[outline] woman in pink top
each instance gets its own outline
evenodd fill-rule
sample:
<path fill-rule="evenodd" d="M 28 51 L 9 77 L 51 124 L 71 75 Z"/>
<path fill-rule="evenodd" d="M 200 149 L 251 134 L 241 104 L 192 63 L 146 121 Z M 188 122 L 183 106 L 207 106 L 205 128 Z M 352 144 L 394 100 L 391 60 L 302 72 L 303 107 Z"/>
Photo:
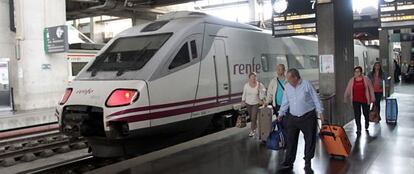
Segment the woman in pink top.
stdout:
<path fill-rule="evenodd" d="M 368 121 L 369 113 L 369 105 L 375 101 L 374 91 L 371 82 L 368 77 L 363 75 L 362 68 L 359 66 L 354 68 L 354 76 L 349 81 L 346 89 L 344 95 L 344 102 L 348 104 L 349 98 L 353 106 L 356 125 L 357 127 L 357 134 L 360 135 L 361 131 L 361 107 L 365 118 L 365 129 L 368 130 L 369 124 L 369 119 Z"/>
<path fill-rule="evenodd" d="M 383 88 L 384 88 L 383 83 L 386 79 L 386 74 L 383 72 L 382 67 L 380 62 L 376 62 L 373 67 L 373 69 L 368 75 L 372 83 L 374 88 L 375 98 L 375 105 L 377 109 L 378 113 L 380 113 L 380 102 L 383 96 Z"/>

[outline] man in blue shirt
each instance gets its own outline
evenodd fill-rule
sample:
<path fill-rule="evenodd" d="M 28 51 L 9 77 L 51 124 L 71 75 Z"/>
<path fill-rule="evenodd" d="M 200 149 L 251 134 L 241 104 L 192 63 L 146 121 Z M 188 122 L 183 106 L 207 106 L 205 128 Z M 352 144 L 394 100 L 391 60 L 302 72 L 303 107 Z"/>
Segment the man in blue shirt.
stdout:
<path fill-rule="evenodd" d="M 299 72 L 295 69 L 290 69 L 287 74 L 287 79 L 289 83 L 285 86 L 285 92 L 283 96 L 282 103 L 279 113 L 279 118 L 285 117 L 287 124 L 285 130 L 287 134 L 287 146 L 285 160 L 282 165 L 282 169 L 293 169 L 293 164 L 296 158 L 296 154 L 298 142 L 298 137 L 301 130 L 304 135 L 305 143 L 305 170 L 311 170 L 311 160 L 314 156 L 316 140 L 317 124 L 317 112 L 323 120 L 322 114 L 323 110 L 320 100 L 314 88 L 310 82 L 301 79 Z"/>

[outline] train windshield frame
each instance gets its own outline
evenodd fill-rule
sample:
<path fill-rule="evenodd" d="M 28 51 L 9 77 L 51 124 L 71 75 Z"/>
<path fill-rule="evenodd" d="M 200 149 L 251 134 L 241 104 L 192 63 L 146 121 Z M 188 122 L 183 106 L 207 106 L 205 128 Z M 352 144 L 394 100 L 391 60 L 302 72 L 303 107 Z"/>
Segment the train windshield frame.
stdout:
<path fill-rule="evenodd" d="M 117 38 L 102 54 L 98 55 L 92 64 L 88 67 L 87 72 L 91 72 L 91 76 L 96 76 L 97 73 L 101 71 L 116 71 L 118 76 L 122 75 L 125 71 L 136 71 L 142 69 L 145 65 L 156 53 L 163 45 L 172 35 L 172 33 L 164 33 L 162 34 L 144 35 L 138 36 Z"/>

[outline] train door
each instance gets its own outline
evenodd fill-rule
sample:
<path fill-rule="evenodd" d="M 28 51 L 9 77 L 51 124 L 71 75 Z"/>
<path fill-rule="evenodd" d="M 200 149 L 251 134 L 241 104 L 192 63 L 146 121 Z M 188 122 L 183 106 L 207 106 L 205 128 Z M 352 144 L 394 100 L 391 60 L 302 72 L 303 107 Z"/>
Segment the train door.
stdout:
<path fill-rule="evenodd" d="M 9 59 L 1 58 L 0 59 L 0 111 L 5 110 L 11 110 L 11 94 L 9 76 L 9 71 L 10 73 L 9 66 Z"/>
<path fill-rule="evenodd" d="M 219 39 L 215 39 L 217 40 L 214 40 L 214 46 L 215 52 L 213 56 L 215 71 L 216 80 L 217 102 L 220 103 L 225 103 L 229 102 L 230 98 L 231 90 L 230 81 L 230 77 L 229 79 L 230 74 L 228 62 L 228 58 L 226 50 L 226 46 L 224 40 Z"/>

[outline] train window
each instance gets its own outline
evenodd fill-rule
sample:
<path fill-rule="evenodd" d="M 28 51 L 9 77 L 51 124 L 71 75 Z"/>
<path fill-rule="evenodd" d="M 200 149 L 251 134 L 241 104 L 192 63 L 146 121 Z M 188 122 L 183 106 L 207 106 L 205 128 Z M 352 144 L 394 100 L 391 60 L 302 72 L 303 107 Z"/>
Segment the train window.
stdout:
<path fill-rule="evenodd" d="M 198 57 L 197 49 L 196 42 L 197 41 L 193 40 L 190 42 L 191 50 L 192 58 L 195 59 Z"/>
<path fill-rule="evenodd" d="M 280 55 L 276 57 L 277 61 L 277 64 L 284 64 L 286 68 L 288 68 L 288 64 L 287 61 L 286 56 L 282 55 Z"/>
<path fill-rule="evenodd" d="M 92 71 L 91 75 L 94 76 L 100 71 L 118 71 L 117 76 L 122 75 L 124 71 L 129 71 L 140 70 L 153 56 L 172 35 L 168 33 L 166 34 L 162 34 L 132 37 L 119 38 L 111 44 L 107 50 L 98 56 L 96 58 L 92 65 L 87 69 L 88 73 Z"/>
<path fill-rule="evenodd" d="M 359 66 L 359 58 L 358 57 L 354 57 L 354 67 Z"/>
<path fill-rule="evenodd" d="M 71 65 L 72 76 L 77 76 L 77 75 L 88 62 L 72 62 Z"/>
<path fill-rule="evenodd" d="M 318 65 L 318 61 L 317 56 L 306 56 L 304 67 L 307 69 L 315 69 L 319 67 Z"/>
<path fill-rule="evenodd" d="M 169 22 L 170 21 L 156 21 L 158 22 L 154 22 L 149 24 L 142 29 L 141 32 L 144 32 L 155 31 L 159 29 Z"/>
<path fill-rule="evenodd" d="M 169 66 L 169 69 L 173 69 L 185 64 L 189 63 L 190 61 L 190 57 L 188 47 L 188 43 L 185 43 L 181 48 Z"/>
<path fill-rule="evenodd" d="M 303 56 L 300 56 L 288 55 L 288 64 L 289 68 L 304 69 L 303 64 L 302 65 L 303 61 L 304 63 Z"/>
<path fill-rule="evenodd" d="M 268 56 L 264 55 L 262 55 L 261 58 L 262 69 L 264 72 L 268 72 L 270 68 L 268 62 Z"/>

